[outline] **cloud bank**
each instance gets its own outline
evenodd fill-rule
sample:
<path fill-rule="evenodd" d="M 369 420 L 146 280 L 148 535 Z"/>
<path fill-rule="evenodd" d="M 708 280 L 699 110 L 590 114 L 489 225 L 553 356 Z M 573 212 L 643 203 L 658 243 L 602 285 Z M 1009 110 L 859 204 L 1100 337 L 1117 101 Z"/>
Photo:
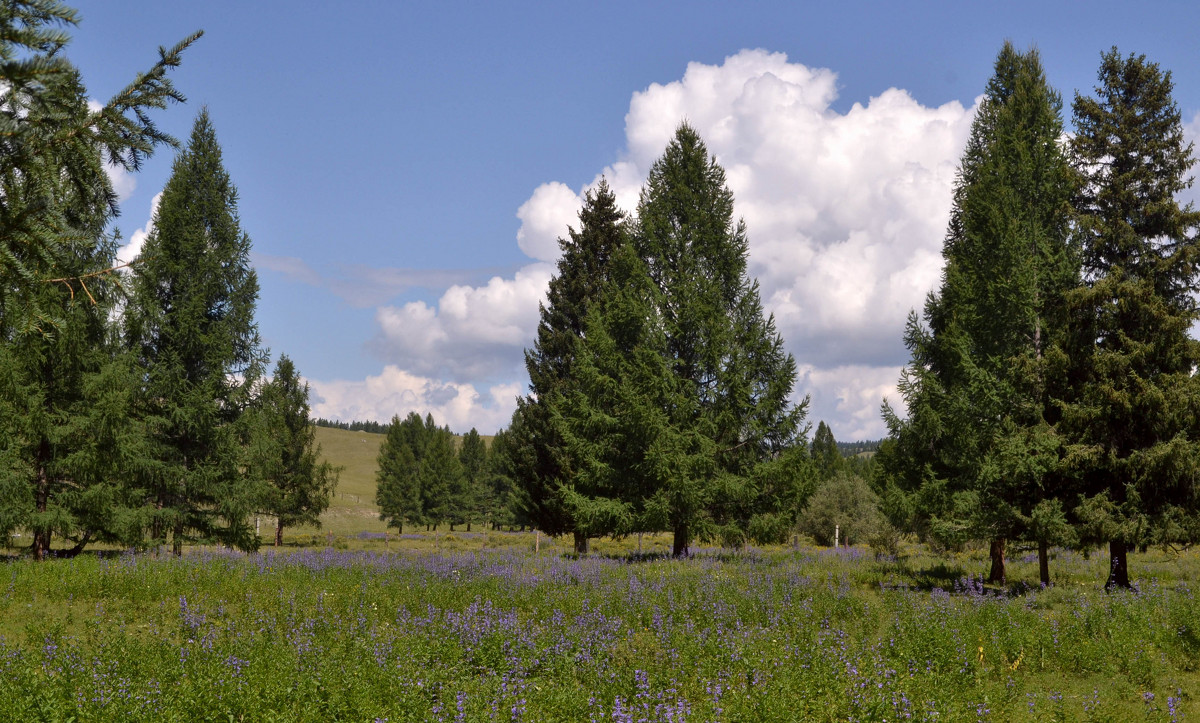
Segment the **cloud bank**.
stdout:
<path fill-rule="evenodd" d="M 311 412 L 313 416 L 345 420 L 375 420 L 387 422 L 395 415 L 403 417 L 413 410 L 421 415 L 432 414 L 438 425 L 447 425 L 456 432 L 463 433 L 474 427 L 485 435 L 507 425 L 522 387 L 518 382 L 493 386 L 482 394 L 473 385 L 445 382 L 413 374 L 388 364 L 380 374 L 361 381 L 329 381 L 309 380 L 311 392 Z"/>
<path fill-rule="evenodd" d="M 510 277 L 497 275 L 481 286 L 453 285 L 433 305 L 420 302 L 377 309 L 378 335 L 368 346 L 392 367 L 365 382 L 318 382 L 326 416 L 385 419 L 408 408 L 440 409 L 489 433 L 506 422 L 512 398 L 526 383 L 520 351 L 533 343 L 538 311 L 559 252 L 557 241 L 575 223 L 584 192 L 606 176 L 624 210 L 633 211 L 647 173 L 683 120 L 695 127 L 725 170 L 750 239 L 749 271 L 760 280 L 763 300 L 801 368 L 795 399 L 812 394 L 809 421 L 826 420 L 840 439 L 876 438 L 885 434 L 878 407 L 886 394 L 896 405 L 895 384 L 907 356 L 901 341 L 904 319 L 936 284 L 942 266 L 941 247 L 950 209 L 952 184 L 975 110 L 953 101 L 937 107 L 922 106 L 904 90 L 889 89 L 841 114 L 830 107 L 838 95 L 835 72 L 790 62 L 784 54 L 748 49 L 727 58 L 721 65 L 690 63 L 681 79 L 633 93 L 626 119 L 626 148 L 585 187 L 575 190 L 554 180 L 537 187 L 519 210 L 518 246 L 532 262 Z M 456 407 L 440 406 L 414 379 L 438 389 L 456 389 Z M 401 406 L 383 409 L 377 397 Z"/>

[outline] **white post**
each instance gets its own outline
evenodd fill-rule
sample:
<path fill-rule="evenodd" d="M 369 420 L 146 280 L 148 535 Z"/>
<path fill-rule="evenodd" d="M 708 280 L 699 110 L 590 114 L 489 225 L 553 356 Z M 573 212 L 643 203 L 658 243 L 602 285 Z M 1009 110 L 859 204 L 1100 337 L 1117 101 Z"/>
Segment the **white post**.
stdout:
<path fill-rule="evenodd" d="M 839 541 L 840 525 L 835 525 L 835 529 L 834 546 L 835 548 L 839 547 Z"/>
<path fill-rule="evenodd" d="M 535 530 L 535 553 L 540 552 L 540 530 Z"/>

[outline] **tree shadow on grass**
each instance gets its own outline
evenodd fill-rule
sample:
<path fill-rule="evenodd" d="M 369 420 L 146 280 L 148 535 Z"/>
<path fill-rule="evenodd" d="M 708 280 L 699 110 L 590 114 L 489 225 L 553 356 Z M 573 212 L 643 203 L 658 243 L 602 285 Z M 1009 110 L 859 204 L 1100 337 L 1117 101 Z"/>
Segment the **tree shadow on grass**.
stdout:
<path fill-rule="evenodd" d="M 883 587 L 891 589 L 907 589 L 928 592 L 938 589 L 953 591 L 955 584 L 967 575 L 960 565 L 951 565 L 941 562 L 925 567 L 915 567 L 902 561 L 887 564 L 879 570 L 886 575 L 887 579 L 881 583 Z"/>

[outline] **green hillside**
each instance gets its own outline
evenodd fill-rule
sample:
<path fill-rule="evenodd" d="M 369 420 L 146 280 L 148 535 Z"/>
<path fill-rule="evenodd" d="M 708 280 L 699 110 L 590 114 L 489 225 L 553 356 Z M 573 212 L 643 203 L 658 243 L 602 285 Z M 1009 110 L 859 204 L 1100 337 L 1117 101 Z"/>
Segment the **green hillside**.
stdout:
<path fill-rule="evenodd" d="M 385 532 L 385 524 L 379 520 L 379 511 L 375 503 L 377 457 L 386 435 L 318 426 L 316 430 L 316 440 L 321 446 L 322 459 L 342 468 L 337 489 L 329 509 L 322 517 L 322 528 L 302 527 L 285 529 L 285 539 L 332 533 L 337 536 L 351 537 L 363 532 Z M 487 447 L 491 446 L 492 436 L 481 435 Z M 455 443 L 460 446 L 462 437 L 458 436 Z"/>
<path fill-rule="evenodd" d="M 386 527 L 379 519 L 375 502 L 377 456 L 385 435 L 323 427 L 316 427 L 316 439 L 321 447 L 322 459 L 342 468 L 337 488 L 329 509 L 322 517 L 321 530 L 311 527 L 285 528 L 285 538 L 330 533 L 342 536 L 354 536 L 361 532 L 384 532 Z"/>

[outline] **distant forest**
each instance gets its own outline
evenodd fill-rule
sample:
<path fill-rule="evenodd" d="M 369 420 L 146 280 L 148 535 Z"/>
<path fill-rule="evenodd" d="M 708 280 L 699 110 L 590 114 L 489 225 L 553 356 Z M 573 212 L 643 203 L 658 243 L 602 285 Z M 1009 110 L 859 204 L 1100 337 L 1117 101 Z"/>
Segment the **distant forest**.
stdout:
<path fill-rule="evenodd" d="M 883 440 L 869 440 L 850 442 L 836 442 L 837 449 L 843 457 L 853 457 L 863 453 L 873 453 L 878 451 Z"/>
<path fill-rule="evenodd" d="M 316 426 L 353 431 L 362 431 L 377 434 L 387 434 L 389 424 L 372 421 L 360 421 L 356 420 L 347 422 L 322 418 L 316 418 L 313 422 Z M 836 442 L 837 449 L 843 457 L 853 457 L 863 453 L 873 453 L 878 450 L 883 440 L 864 440 L 852 442 Z"/>
<path fill-rule="evenodd" d="M 361 431 L 378 434 L 386 434 L 388 430 L 388 424 L 372 421 L 357 421 L 345 422 L 318 418 L 312 421 L 316 426 L 322 427 L 334 428 L 351 431 Z"/>

